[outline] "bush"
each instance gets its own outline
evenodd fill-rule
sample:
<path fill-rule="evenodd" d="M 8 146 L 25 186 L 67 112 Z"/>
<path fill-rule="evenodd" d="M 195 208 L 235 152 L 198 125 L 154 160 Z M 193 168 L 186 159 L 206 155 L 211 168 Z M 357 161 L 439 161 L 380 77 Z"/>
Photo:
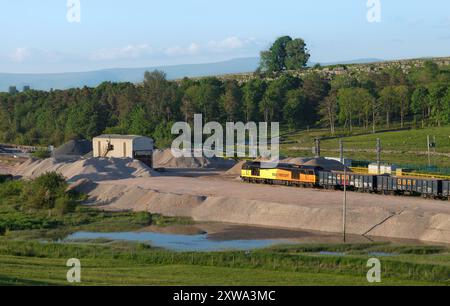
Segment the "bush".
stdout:
<path fill-rule="evenodd" d="M 57 173 L 53 172 L 49 172 L 37 178 L 28 185 L 26 187 L 23 194 L 24 202 L 28 207 L 36 209 L 51 209 L 55 208 L 55 203 L 58 198 L 66 196 L 66 192 L 67 184 L 63 176 Z"/>
<path fill-rule="evenodd" d="M 29 214 L 25 214 L 21 212 L 11 212 L 0 215 L 0 229 L 12 231 L 26 230 L 39 229 L 46 229 L 55 228 L 60 225 L 60 221 L 54 218 L 50 218 L 46 216 Z"/>
<path fill-rule="evenodd" d="M 55 200 L 55 204 L 54 208 L 56 212 L 60 215 L 63 215 L 74 211 L 76 204 L 74 200 L 67 194 L 64 195 L 59 197 Z"/>
<path fill-rule="evenodd" d="M 137 212 L 137 213 L 133 215 L 133 219 L 134 223 L 144 225 L 150 225 L 152 222 L 152 216 L 150 213 L 146 212 Z"/>
<path fill-rule="evenodd" d="M 51 155 L 49 151 L 47 150 L 38 150 L 34 152 L 31 155 L 32 157 L 40 159 L 45 159 L 50 157 Z"/>
<path fill-rule="evenodd" d="M 1 175 L 0 173 L 0 184 L 4 183 L 8 181 L 10 181 L 14 178 L 13 177 L 12 175 Z"/>
<path fill-rule="evenodd" d="M 21 181 L 7 181 L 1 184 L 0 185 L 0 200 L 9 198 L 11 197 L 20 196 L 22 192 L 23 188 L 23 182 Z"/>
<path fill-rule="evenodd" d="M 24 204 L 26 207 L 38 210 L 45 209 L 50 209 L 54 207 L 55 196 L 49 192 L 43 189 L 38 189 L 27 187 L 25 192 L 24 193 L 23 198 L 24 196 Z"/>
<path fill-rule="evenodd" d="M 67 184 L 65 180 L 64 176 L 55 172 L 49 172 L 40 176 L 33 181 L 34 184 L 36 188 L 42 188 L 47 190 L 51 192 L 56 192 L 67 189 Z"/>

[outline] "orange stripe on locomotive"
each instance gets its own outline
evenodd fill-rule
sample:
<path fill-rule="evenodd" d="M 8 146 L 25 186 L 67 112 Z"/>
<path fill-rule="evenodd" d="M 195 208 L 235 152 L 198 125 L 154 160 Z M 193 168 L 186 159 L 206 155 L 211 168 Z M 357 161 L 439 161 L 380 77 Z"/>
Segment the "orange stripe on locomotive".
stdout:
<path fill-rule="evenodd" d="M 289 165 L 284 164 L 280 164 L 279 167 L 267 169 L 268 168 L 261 168 L 258 163 L 253 163 L 253 168 L 254 167 L 257 168 L 257 171 L 251 171 L 251 165 L 252 163 L 248 163 L 241 171 L 241 177 L 246 178 L 250 178 L 264 180 L 271 180 L 284 181 L 296 183 L 300 183 L 315 184 L 318 182 L 318 169 L 311 167 L 300 167 Z"/>

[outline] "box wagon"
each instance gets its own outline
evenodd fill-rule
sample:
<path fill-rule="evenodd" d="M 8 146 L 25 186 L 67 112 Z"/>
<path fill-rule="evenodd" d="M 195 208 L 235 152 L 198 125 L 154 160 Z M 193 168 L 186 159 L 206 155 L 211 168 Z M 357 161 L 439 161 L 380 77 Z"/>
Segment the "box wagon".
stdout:
<path fill-rule="evenodd" d="M 446 180 L 444 181 L 442 181 L 442 191 L 441 196 L 445 198 L 450 199 L 450 181 Z"/>
<path fill-rule="evenodd" d="M 425 196 L 439 197 L 442 192 L 442 181 L 440 180 L 423 179 L 419 178 L 396 177 L 382 176 L 378 176 L 378 185 L 377 190 L 383 193 L 418 194 Z"/>
<path fill-rule="evenodd" d="M 352 173 L 334 172 L 328 172 L 320 171 L 319 174 L 319 186 L 326 188 L 343 188 L 345 185 L 351 189 L 370 192 L 375 192 L 377 185 L 376 181 L 378 176 L 372 175 L 368 175 Z"/>

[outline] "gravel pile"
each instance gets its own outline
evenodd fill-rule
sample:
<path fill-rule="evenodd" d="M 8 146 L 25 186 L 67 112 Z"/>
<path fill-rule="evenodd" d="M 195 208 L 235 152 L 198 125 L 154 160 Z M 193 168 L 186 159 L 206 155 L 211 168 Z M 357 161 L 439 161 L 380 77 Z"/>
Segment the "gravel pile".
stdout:
<path fill-rule="evenodd" d="M 92 142 L 88 140 L 71 140 L 62 145 L 54 150 L 52 154 L 53 157 L 57 157 L 76 156 L 83 156 L 91 152 L 92 152 L 93 148 L 92 146 Z"/>
<path fill-rule="evenodd" d="M 157 176 L 158 173 L 141 162 L 137 160 L 129 159 L 99 158 L 80 159 L 73 161 L 65 161 L 52 158 L 41 160 L 30 159 L 22 164 L 16 169 L 14 174 L 22 177 L 32 179 L 48 172 L 57 172 L 63 175 L 67 179 L 72 182 L 82 179 L 87 179 L 94 181 L 115 180 L 132 178 Z"/>
<path fill-rule="evenodd" d="M 216 157 L 210 158 L 204 157 L 182 157 L 178 158 L 174 157 L 170 148 L 165 150 L 155 150 L 153 156 L 154 166 L 157 168 L 174 168 L 195 169 L 200 168 L 223 169 L 228 169 L 235 165 L 235 161 Z"/>

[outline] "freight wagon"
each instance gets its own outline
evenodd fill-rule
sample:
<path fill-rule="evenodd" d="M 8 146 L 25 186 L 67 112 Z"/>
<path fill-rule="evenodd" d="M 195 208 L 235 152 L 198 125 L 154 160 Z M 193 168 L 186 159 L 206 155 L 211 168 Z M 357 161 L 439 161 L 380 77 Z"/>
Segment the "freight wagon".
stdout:
<path fill-rule="evenodd" d="M 339 172 L 335 172 L 319 171 L 319 186 L 323 187 L 327 189 L 333 188 L 334 189 L 342 189 L 346 185 L 350 190 L 354 190 L 366 192 L 376 192 L 377 184 L 377 176 L 373 175 L 356 174 L 351 172 L 347 173 Z"/>
<path fill-rule="evenodd" d="M 441 195 L 442 197 L 450 200 L 450 181 L 446 180 L 441 182 L 442 186 L 442 191 Z"/>
<path fill-rule="evenodd" d="M 276 184 L 292 186 L 312 187 L 330 189 L 341 189 L 345 186 L 350 190 L 372 193 L 421 196 L 428 198 L 433 198 L 450 199 L 450 181 L 446 181 L 438 179 L 426 179 L 410 177 L 395 177 L 387 175 L 377 175 L 326 171 L 322 167 L 304 166 L 298 166 L 291 164 L 278 164 L 277 166 L 269 168 L 262 166 L 261 162 L 248 162 L 243 165 L 241 172 L 241 180 L 253 183 Z"/>
<path fill-rule="evenodd" d="M 442 196 L 442 180 L 432 179 L 411 178 L 383 176 L 378 176 L 378 185 L 377 190 L 384 194 L 402 194 L 417 195 L 421 195 L 425 197 L 430 197 L 437 198 Z"/>

